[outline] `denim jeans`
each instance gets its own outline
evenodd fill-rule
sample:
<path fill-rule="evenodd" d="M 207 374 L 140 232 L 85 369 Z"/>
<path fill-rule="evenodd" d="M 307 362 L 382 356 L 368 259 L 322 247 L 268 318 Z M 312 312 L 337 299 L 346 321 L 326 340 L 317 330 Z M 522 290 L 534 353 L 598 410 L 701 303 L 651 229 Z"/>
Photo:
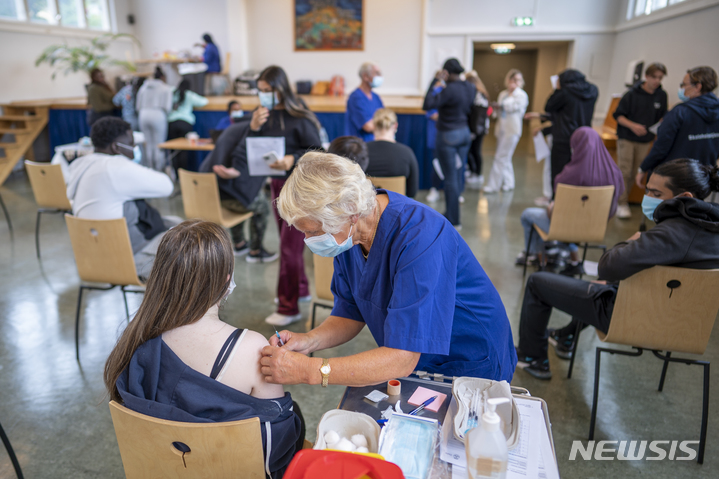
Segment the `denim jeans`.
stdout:
<path fill-rule="evenodd" d="M 437 132 L 436 149 L 439 161 L 445 178 L 444 185 L 446 204 L 446 210 L 445 217 L 449 220 L 452 225 L 460 225 L 459 210 L 459 204 L 460 184 L 459 177 L 460 171 L 456 166 L 456 158 L 457 154 L 465 164 L 471 141 L 470 131 L 468 127 L 458 129 Z"/>

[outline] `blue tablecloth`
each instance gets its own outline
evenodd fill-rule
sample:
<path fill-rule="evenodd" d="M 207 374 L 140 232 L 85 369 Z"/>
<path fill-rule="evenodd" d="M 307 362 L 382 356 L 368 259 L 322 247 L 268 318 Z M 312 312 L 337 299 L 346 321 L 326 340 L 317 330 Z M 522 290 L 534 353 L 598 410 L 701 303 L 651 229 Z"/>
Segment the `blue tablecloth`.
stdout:
<path fill-rule="evenodd" d="M 398 129 L 396 137 L 398 142 L 408 145 L 414 152 L 419 163 L 420 177 L 419 185 L 422 190 L 431 187 L 432 151 L 427 146 L 427 139 L 428 121 L 424 114 L 399 114 L 398 119 Z M 81 136 L 89 136 L 89 128 L 86 121 L 86 111 L 75 109 L 51 109 L 48 126 L 52 151 L 58 145 L 76 142 Z M 195 111 L 196 121 L 194 130 L 203 138 L 209 138 L 209 133 L 226 113 L 222 111 Z M 330 141 L 337 137 L 342 135 L 344 128 L 344 113 L 316 113 L 318 119 L 327 132 Z M 197 152 L 192 167 L 196 169 L 207 154 L 206 152 Z"/>

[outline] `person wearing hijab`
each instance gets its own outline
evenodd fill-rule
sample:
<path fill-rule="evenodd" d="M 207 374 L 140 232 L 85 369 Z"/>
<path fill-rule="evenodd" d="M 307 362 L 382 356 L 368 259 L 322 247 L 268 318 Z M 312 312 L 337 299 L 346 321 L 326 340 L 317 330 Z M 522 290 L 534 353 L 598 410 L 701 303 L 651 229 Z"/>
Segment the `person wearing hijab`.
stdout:
<path fill-rule="evenodd" d="M 619 197 L 624 192 L 624 183 L 622 173 L 611 157 L 598 133 L 590 127 L 580 127 L 572 135 L 570 143 L 573 153 L 570 161 L 555 179 L 554 185 L 555 191 L 558 183 L 575 186 L 611 186 L 615 187 L 609 218 L 613 217 L 616 211 Z M 521 216 L 521 222 L 524 229 L 525 237 L 526 252 L 519 255 L 517 264 L 524 264 L 524 254 L 535 255 L 542 266 L 547 262 L 544 253 L 544 243 L 538 235 L 533 235 L 532 243 L 529 244 L 530 233 L 535 225 L 544 231 L 549 231 L 553 206 L 553 202 L 545 208 L 526 208 Z M 569 244 L 571 265 L 561 273 L 569 275 L 578 274 L 581 266 L 578 262 L 578 247 L 573 244 Z"/>

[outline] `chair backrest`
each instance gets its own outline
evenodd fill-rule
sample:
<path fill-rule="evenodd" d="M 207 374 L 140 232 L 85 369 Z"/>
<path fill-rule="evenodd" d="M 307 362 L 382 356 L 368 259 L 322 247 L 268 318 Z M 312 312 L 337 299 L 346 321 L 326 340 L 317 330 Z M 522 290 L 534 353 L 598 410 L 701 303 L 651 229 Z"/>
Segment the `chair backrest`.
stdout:
<path fill-rule="evenodd" d="M 184 478 L 235 477 L 264 479 L 265 475 L 260 423 L 258 418 L 237 421 L 216 423 L 186 423 L 158 419 L 132 411 L 114 401 L 110 401 L 110 410 L 126 476 L 128 479 L 169 477 Z M 177 447 L 190 451 L 183 454 Z"/>
<path fill-rule="evenodd" d="M 335 258 L 329 257 L 324 257 L 314 254 L 314 279 L 317 298 L 323 300 L 334 301 L 334 297 L 331 291 L 331 283 L 334 272 L 333 263 Z"/>
<path fill-rule="evenodd" d="M 605 234 L 614 193 L 614 186 L 590 187 L 581 187 L 559 184 L 556 191 L 554 204 L 548 236 L 549 241 L 555 240 L 565 242 L 603 242 Z"/>
<path fill-rule="evenodd" d="M 220 199 L 217 179 L 215 173 L 203 173 L 191 172 L 183 169 L 179 169 L 179 178 L 185 214 L 186 218 L 191 219 L 195 218 L 213 222 L 218 224 L 222 224 L 222 219 Z"/>
<path fill-rule="evenodd" d="M 25 162 L 26 169 L 31 185 L 36 202 L 40 208 L 48 208 L 68 211 L 72 209 L 70 202 L 67 197 L 66 186 L 62 172 L 62 168 L 59 164 L 55 165 L 47 163 L 32 162 L 27 160 Z"/>
<path fill-rule="evenodd" d="M 640 272 L 620 282 L 608 334 L 597 333 L 602 341 L 628 345 L 647 349 L 698 354 L 704 354 L 719 308 L 719 269 L 703 270 L 663 266 L 656 266 Z"/>
<path fill-rule="evenodd" d="M 95 220 L 81 219 L 66 213 L 65 217 L 79 275 L 82 280 L 87 282 L 108 283 L 116 285 L 142 285 L 138 279 L 126 222 L 124 218 L 109 220 Z"/>
<path fill-rule="evenodd" d="M 230 52 L 226 52 L 225 59 L 224 64 L 223 62 L 221 74 L 224 75 L 229 75 L 230 73 L 230 62 L 231 56 Z"/>
<path fill-rule="evenodd" d="M 375 187 L 380 188 L 404 195 L 406 195 L 406 184 L 407 178 L 403 176 L 398 176 L 394 177 L 369 177 Z"/>

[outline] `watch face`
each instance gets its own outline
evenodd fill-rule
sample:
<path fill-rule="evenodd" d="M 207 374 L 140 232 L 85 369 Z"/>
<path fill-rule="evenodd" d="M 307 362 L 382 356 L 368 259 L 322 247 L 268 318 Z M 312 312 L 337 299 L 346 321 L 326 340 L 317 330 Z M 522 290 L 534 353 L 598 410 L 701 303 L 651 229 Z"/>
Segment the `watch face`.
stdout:
<path fill-rule="evenodd" d="M 330 366 L 329 365 L 325 365 L 321 367 L 320 370 L 322 374 L 329 374 L 331 370 Z"/>

